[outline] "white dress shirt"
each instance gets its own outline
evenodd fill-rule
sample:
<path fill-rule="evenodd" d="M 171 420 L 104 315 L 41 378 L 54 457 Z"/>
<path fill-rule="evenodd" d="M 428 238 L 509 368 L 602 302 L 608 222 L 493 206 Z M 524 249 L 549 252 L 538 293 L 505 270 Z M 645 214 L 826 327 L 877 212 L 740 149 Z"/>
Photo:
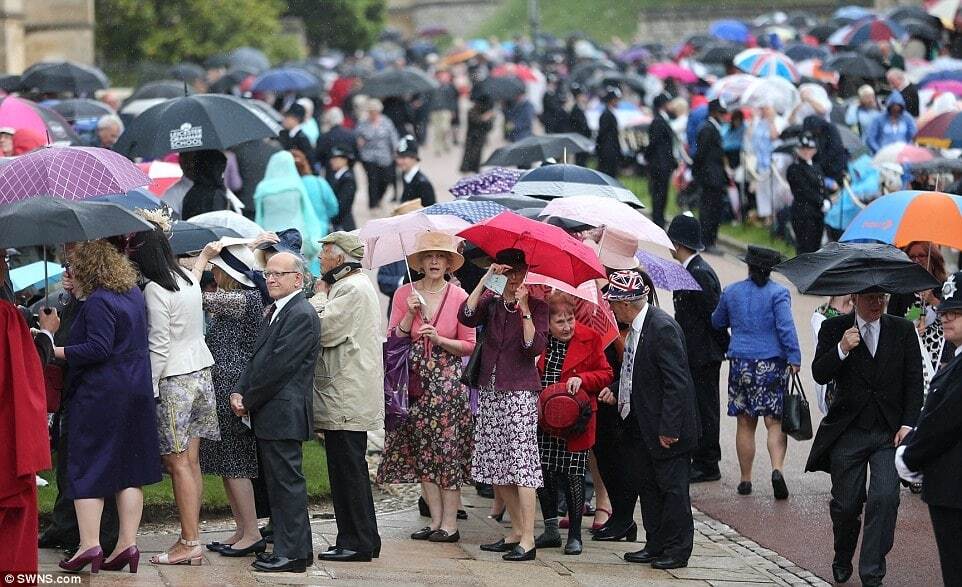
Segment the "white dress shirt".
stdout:
<path fill-rule="evenodd" d="M 687 270 L 688 267 L 698 255 L 698 253 L 696 252 L 690 256 L 684 261 L 682 262 L 682 266 Z M 647 311 L 647 306 L 646 304 L 646 310 L 644 311 Z"/>
<path fill-rule="evenodd" d="M 862 344 L 866 344 L 870 353 L 874 358 L 880 335 L 880 319 L 868 323 L 856 314 L 856 325 L 862 338 Z M 849 353 L 844 352 L 841 347 L 841 343 L 839 343 L 837 348 L 840 359 L 844 360 L 848 357 Z M 871 329 L 869 333 L 866 332 L 865 326 L 868 325 Z M 867 335 L 871 338 L 866 338 Z"/>
<path fill-rule="evenodd" d="M 273 313 L 269 324 L 273 324 L 273 323 L 277 318 L 280 312 L 287 303 L 298 293 L 302 290 L 297 290 L 292 293 L 274 302 L 275 309 Z"/>
<path fill-rule="evenodd" d="M 414 177 L 419 171 L 419 165 L 415 165 L 411 170 L 404 174 L 403 179 L 405 184 L 410 184 Z"/>

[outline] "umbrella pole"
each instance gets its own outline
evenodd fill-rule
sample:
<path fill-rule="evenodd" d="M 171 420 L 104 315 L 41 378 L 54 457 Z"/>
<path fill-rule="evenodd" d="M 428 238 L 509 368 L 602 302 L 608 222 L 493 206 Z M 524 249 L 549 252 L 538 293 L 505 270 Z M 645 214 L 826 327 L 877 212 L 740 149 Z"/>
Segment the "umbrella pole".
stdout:
<path fill-rule="evenodd" d="M 46 309 L 47 307 L 47 300 L 49 295 L 48 286 L 48 277 L 47 254 L 47 250 L 46 246 L 42 246 L 43 252 L 44 274 L 44 287 L 43 308 Z"/>

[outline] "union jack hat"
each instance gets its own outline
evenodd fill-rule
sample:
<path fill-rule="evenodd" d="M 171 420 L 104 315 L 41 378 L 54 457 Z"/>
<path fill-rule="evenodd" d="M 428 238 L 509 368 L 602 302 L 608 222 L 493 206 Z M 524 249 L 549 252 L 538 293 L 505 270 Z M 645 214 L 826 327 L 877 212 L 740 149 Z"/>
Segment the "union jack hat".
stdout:
<path fill-rule="evenodd" d="M 643 277 L 638 271 L 632 270 L 622 270 L 612 273 L 609 277 L 609 283 L 606 287 L 602 297 L 609 301 L 633 301 L 648 296 L 650 289 L 645 283 Z"/>

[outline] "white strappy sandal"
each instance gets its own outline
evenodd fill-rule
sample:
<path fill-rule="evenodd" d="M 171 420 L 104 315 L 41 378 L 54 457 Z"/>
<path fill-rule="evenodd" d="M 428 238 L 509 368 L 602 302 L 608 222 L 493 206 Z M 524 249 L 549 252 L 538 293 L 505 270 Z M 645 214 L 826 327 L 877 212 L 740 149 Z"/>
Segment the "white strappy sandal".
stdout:
<path fill-rule="evenodd" d="M 180 565 L 201 566 L 203 559 L 203 549 L 199 540 L 194 540 L 188 541 L 181 537 L 179 543 L 192 548 L 188 556 L 179 559 L 171 560 L 168 551 L 151 557 L 150 562 L 156 565 Z"/>

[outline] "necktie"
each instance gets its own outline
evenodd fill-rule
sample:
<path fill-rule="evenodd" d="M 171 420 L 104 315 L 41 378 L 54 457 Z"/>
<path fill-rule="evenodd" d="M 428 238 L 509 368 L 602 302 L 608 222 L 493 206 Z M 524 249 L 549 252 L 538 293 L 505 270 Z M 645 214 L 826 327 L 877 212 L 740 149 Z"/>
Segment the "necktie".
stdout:
<path fill-rule="evenodd" d="M 264 309 L 263 316 L 269 326 L 276 309 L 276 303 L 273 303 Z"/>
<path fill-rule="evenodd" d="M 629 334 L 626 340 L 625 348 L 619 386 L 618 407 L 619 414 L 622 419 L 626 419 L 630 411 L 630 407 L 632 383 L 632 376 L 637 334 L 633 328 L 629 328 Z"/>
<path fill-rule="evenodd" d="M 870 353 L 874 358 L 877 348 L 877 338 L 875 335 L 874 323 L 867 323 L 863 325 L 862 332 L 862 337 Z"/>

